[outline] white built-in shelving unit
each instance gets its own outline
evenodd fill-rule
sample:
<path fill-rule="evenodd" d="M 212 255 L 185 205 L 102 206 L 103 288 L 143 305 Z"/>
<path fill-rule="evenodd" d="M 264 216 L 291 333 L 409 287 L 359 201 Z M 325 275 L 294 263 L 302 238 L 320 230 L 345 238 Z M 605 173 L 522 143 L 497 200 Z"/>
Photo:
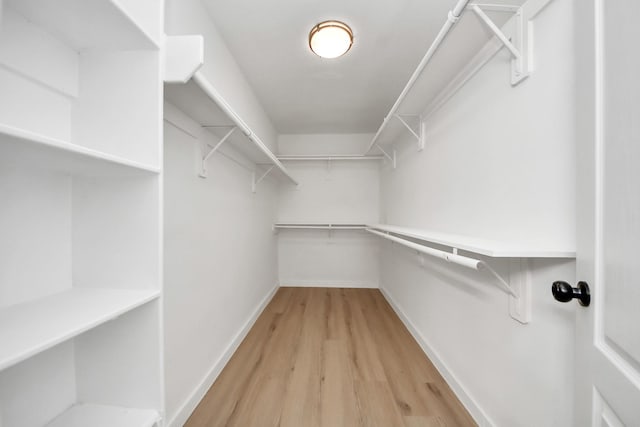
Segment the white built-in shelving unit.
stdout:
<path fill-rule="evenodd" d="M 161 170 L 162 94 L 161 65 L 162 3 L 127 0 L 66 0 L 61 3 L 42 0 L 7 0 L 1 2 L 0 47 L 0 192 L 0 342 L 0 423 L 3 427 L 72 426 L 153 426 L 160 422 L 163 412 L 160 305 L 161 293 Z"/>

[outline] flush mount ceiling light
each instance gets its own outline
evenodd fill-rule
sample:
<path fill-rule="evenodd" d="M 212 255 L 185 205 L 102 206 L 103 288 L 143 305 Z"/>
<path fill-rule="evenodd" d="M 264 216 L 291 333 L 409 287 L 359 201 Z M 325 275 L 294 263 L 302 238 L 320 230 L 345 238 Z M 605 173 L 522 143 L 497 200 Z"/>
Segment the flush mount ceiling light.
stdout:
<path fill-rule="evenodd" d="M 344 23 L 339 21 L 331 20 L 319 23 L 312 28 L 309 34 L 309 47 L 315 54 L 321 57 L 330 59 L 339 57 L 345 54 L 351 47 L 353 43 L 353 33 L 350 27 Z"/>

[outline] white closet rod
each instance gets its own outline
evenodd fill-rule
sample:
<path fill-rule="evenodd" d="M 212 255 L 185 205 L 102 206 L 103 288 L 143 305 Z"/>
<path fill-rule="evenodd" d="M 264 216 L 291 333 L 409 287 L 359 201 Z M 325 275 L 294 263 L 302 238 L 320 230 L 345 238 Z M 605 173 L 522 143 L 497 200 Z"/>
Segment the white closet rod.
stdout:
<path fill-rule="evenodd" d="M 457 22 L 470 0 L 459 0 L 455 6 L 448 14 L 447 20 L 409 80 L 398 98 L 384 119 L 382 124 L 373 138 L 366 152 L 367 154 L 375 145 L 377 140 L 386 127 L 390 119 L 394 117 L 400 105 L 419 77 L 426 66 L 429 62 L 447 35 L 450 30 Z"/>
<path fill-rule="evenodd" d="M 240 118 L 226 101 L 204 77 L 198 71 L 192 77 L 194 81 L 207 95 L 211 99 L 215 102 L 244 134 L 256 145 L 259 150 L 269 158 L 270 162 L 278 168 L 282 174 L 286 176 L 293 184 L 298 185 L 298 183 L 288 172 L 277 158 L 267 147 L 258 136 L 254 134 L 245 122 Z"/>
<path fill-rule="evenodd" d="M 501 288 L 510 295 L 517 298 L 517 294 L 513 289 L 496 271 L 483 261 L 468 257 L 432 248 L 431 247 L 415 243 L 405 239 L 397 237 L 368 228 L 366 228 L 366 231 L 404 246 L 422 253 L 451 262 L 477 271 L 484 269 L 490 272 L 493 276 L 497 278 Z"/>
<path fill-rule="evenodd" d="M 303 161 L 326 160 L 383 160 L 385 156 L 379 155 L 282 155 L 277 158 L 282 161 Z"/>

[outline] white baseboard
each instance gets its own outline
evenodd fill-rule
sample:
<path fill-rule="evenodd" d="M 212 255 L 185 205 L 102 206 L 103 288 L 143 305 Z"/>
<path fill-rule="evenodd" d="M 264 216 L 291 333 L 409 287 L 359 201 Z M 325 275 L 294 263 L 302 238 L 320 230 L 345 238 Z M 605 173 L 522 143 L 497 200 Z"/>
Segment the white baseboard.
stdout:
<path fill-rule="evenodd" d="M 316 287 L 339 288 L 364 288 L 375 289 L 379 288 L 378 283 L 366 281 L 351 281 L 329 280 L 291 280 L 287 279 L 280 283 L 280 287 Z"/>
<path fill-rule="evenodd" d="M 470 414 L 480 427 L 493 427 L 495 426 L 474 398 L 469 394 L 465 388 L 434 349 L 427 339 L 421 334 L 402 309 L 385 289 L 381 286 L 380 291 L 418 343 L 424 352 L 431 361 L 455 394 Z"/>
<path fill-rule="evenodd" d="M 189 396 L 180 407 L 176 414 L 166 425 L 168 427 L 180 427 L 184 425 L 189 417 L 212 385 L 235 352 L 258 318 L 272 299 L 279 287 L 277 283 L 263 299 L 256 308 L 244 325 L 233 338 L 223 353 L 213 365 L 203 380 Z"/>

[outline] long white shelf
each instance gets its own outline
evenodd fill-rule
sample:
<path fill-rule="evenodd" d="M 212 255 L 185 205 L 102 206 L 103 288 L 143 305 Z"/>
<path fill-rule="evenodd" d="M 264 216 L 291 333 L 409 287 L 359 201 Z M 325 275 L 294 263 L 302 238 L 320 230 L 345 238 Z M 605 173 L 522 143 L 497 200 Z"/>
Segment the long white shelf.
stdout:
<path fill-rule="evenodd" d="M 17 159 L 22 160 L 24 165 L 44 167 L 76 174 L 99 175 L 105 175 L 136 172 L 153 173 L 160 173 L 159 167 L 145 164 L 74 144 L 70 142 L 6 125 L 0 124 L 0 154 L 6 159 Z"/>
<path fill-rule="evenodd" d="M 69 45 L 77 51 L 83 51 L 93 49 L 116 50 L 154 50 L 159 48 L 159 44 L 116 0 L 66 0 L 62 3 L 45 0 L 5 0 L 5 6 L 9 7 Z"/>
<path fill-rule="evenodd" d="M 496 258 L 576 258 L 575 248 L 557 247 L 545 241 L 517 244 L 444 233 L 395 226 L 382 224 L 367 225 L 367 228 L 436 244 Z"/>
<path fill-rule="evenodd" d="M 155 426 L 159 419 L 158 413 L 154 410 L 145 409 L 125 408 L 113 406 L 92 404 L 76 404 L 47 424 L 46 427 L 85 427 L 89 426 L 94 427 L 150 427 Z"/>
<path fill-rule="evenodd" d="M 297 186 L 297 180 L 293 177 L 276 156 L 243 120 L 199 70 L 192 77 L 186 84 L 165 84 L 165 98 L 187 115 L 218 137 L 222 141 L 231 129 L 235 127 L 237 131 L 227 136 L 224 142 L 232 145 L 255 164 L 262 164 L 267 163 L 271 165 L 279 172 L 282 177 Z"/>
<path fill-rule="evenodd" d="M 363 224 L 346 224 L 344 223 L 340 224 L 318 223 L 277 223 L 272 227 L 275 229 L 290 229 L 313 230 L 364 230 L 367 226 Z"/>
<path fill-rule="evenodd" d="M 160 290 L 132 290 L 75 288 L 70 290 L 34 300 L 0 309 L 0 371 L 100 325 L 159 297 Z"/>

